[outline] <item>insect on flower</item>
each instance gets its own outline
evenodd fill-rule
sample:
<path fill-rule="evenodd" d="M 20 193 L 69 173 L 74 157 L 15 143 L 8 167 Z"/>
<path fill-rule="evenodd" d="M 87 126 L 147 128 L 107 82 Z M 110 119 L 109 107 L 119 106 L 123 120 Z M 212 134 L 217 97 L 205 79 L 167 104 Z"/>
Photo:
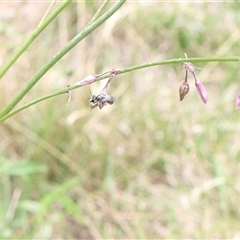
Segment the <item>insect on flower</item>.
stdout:
<path fill-rule="evenodd" d="M 121 71 L 120 69 L 115 70 L 113 69 L 110 74 L 109 78 L 106 84 L 98 95 L 92 95 L 92 93 L 89 101 L 90 101 L 90 108 L 92 109 L 98 106 L 100 108 L 98 109 L 102 109 L 106 104 L 112 105 L 116 100 L 116 98 L 112 96 L 110 96 L 107 92 L 108 87 L 110 82 L 111 82 L 113 78 L 117 73 Z"/>
<path fill-rule="evenodd" d="M 111 96 L 106 93 L 101 93 L 98 95 L 91 95 L 89 102 L 90 102 L 90 108 L 92 109 L 96 107 L 99 107 L 101 109 L 107 104 L 113 105 L 112 104 L 116 101 L 115 97 Z"/>

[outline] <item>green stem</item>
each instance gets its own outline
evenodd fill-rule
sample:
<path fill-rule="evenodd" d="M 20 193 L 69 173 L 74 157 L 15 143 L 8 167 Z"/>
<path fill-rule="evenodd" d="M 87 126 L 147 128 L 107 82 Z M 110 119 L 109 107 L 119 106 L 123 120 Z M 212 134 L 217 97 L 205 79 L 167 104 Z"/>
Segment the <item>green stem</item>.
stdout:
<path fill-rule="evenodd" d="M 49 7 L 42 18 L 37 27 L 40 27 L 47 17 L 51 11 L 54 6 L 56 2 L 56 0 L 52 0 L 52 1 Z"/>
<path fill-rule="evenodd" d="M 161 65 L 175 64 L 179 63 L 188 62 L 194 63 L 207 62 L 240 62 L 240 56 L 233 56 L 229 57 L 219 57 L 201 58 L 193 58 L 181 59 L 183 58 L 178 59 L 174 59 L 157 62 L 152 62 L 135 66 L 124 69 L 121 73 L 125 73 L 140 69 L 150 67 Z"/>
<path fill-rule="evenodd" d="M 44 21 L 41 20 L 41 22 L 29 37 L 20 47 L 13 55 L 2 67 L 0 70 L 0 80 L 2 77 L 7 71 L 21 55 L 31 44 L 44 29 L 53 21 L 56 17 L 72 0 L 65 0 L 48 18 Z"/>
<path fill-rule="evenodd" d="M 145 68 L 162 65 L 175 64 L 180 64 L 184 62 L 198 63 L 201 62 L 240 62 L 240 56 L 233 56 L 231 57 L 222 57 L 202 58 L 198 58 L 178 59 L 174 59 L 162 61 L 148 63 L 146 64 L 142 64 L 123 69 L 122 68 L 121 72 L 116 75 L 121 74 Z M 61 90 L 59 90 L 53 93 L 48 94 L 24 105 L 21 107 L 10 113 L 5 116 L 0 118 L 0 123 L 4 122 L 7 119 L 29 107 L 45 100 L 59 95 L 67 93 L 67 92 L 84 86 L 75 85 L 75 86 L 65 88 Z M 98 77 L 98 81 L 109 77 L 109 75 L 105 75 L 102 77 Z"/>
<path fill-rule="evenodd" d="M 100 7 L 94 15 L 88 24 L 89 25 L 95 21 L 102 13 L 105 7 L 106 7 L 110 0 L 104 0 L 104 1 Z"/>
<path fill-rule="evenodd" d="M 10 102 L 0 113 L 0 118 L 4 117 L 7 114 L 14 108 L 27 93 L 52 66 L 53 66 L 67 53 L 78 43 L 92 32 L 109 18 L 127 1 L 125 0 L 120 0 L 115 4 L 105 13 L 94 22 L 86 28 L 76 36 L 61 49 L 56 55 L 37 72 L 27 83 L 16 95 Z"/>

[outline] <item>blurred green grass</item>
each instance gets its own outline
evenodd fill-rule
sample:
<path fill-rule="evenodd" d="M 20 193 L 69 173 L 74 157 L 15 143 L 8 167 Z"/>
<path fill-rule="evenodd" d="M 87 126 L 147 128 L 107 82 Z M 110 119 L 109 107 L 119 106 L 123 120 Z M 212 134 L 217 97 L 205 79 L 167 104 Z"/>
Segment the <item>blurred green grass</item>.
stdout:
<path fill-rule="evenodd" d="M 239 63 L 200 63 L 197 75 L 204 83 L 209 95 L 209 105 L 204 105 L 197 94 L 192 80 L 190 93 L 179 103 L 178 88 L 184 78 L 184 72 L 178 73 L 180 66 L 164 66 L 145 69 L 118 76 L 111 84 L 109 91 L 118 99 L 116 103 L 101 110 L 90 111 L 88 106 L 89 90 L 94 94 L 99 92 L 104 81 L 74 91 L 71 103 L 66 107 L 67 96 L 60 96 L 32 107 L 6 121 L 0 128 L 0 179 L 1 183 L 0 238 L 65 239 L 109 239 L 126 238 L 130 239 L 177 238 L 238 238 L 240 220 L 239 203 L 240 191 L 239 111 L 234 111 L 236 95 L 239 89 Z M 185 52 L 190 57 L 200 57 L 238 55 L 240 34 L 239 25 L 240 19 L 238 2 L 227 3 L 194 2 L 190 3 L 128 2 L 115 15 L 82 42 L 49 71 L 28 95 L 23 99 L 24 103 L 81 79 L 90 74 L 98 73 L 117 67 L 121 68 L 152 61 L 183 57 Z M 74 3 L 45 31 L 5 75 L 1 82 L 1 107 L 3 107 L 27 80 L 70 39 L 85 26 L 100 3 L 92 1 Z M 4 62 L 39 22 L 50 3 L 0 3 L 2 9 L 0 30 L 1 36 L 0 61 Z"/>

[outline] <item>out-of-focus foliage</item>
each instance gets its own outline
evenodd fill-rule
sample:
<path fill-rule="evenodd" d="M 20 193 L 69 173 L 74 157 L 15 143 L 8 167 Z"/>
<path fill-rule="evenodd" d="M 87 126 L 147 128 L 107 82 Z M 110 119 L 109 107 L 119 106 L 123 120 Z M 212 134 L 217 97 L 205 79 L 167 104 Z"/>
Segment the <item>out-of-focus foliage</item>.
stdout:
<path fill-rule="evenodd" d="M 178 89 L 184 78 L 184 71 L 179 73 L 180 66 L 172 65 L 143 69 L 115 77 L 110 86 L 109 93 L 118 99 L 114 105 L 89 111 L 89 89 L 94 94 L 99 92 L 105 82 L 101 82 L 73 91 L 73 100 L 66 107 L 67 95 L 62 95 L 32 107 L 6 121 L 0 128 L 0 169 L 1 193 L 0 218 L 0 238 L 68 239 L 167 238 L 239 238 L 240 212 L 239 208 L 240 190 L 240 154 L 239 147 L 240 137 L 239 112 L 234 110 L 236 95 L 240 88 L 240 71 L 238 63 L 198 63 L 197 75 L 208 91 L 209 104 L 204 105 L 198 95 L 193 80 L 190 76 L 190 93 L 179 103 Z M 116 14 L 83 41 L 49 71 L 24 99 L 24 103 L 73 83 L 87 76 L 116 68 L 123 68 L 142 63 L 181 57 L 203 57 L 239 55 L 240 27 L 240 3 L 183 2 L 179 3 L 134 1 L 126 3 Z M 33 74 L 76 34 L 84 28 L 100 5 L 99 1 L 74 2 L 44 31 L 0 81 L 1 98 L 0 103 L 1 109 Z M 0 2 L 0 42 L 0 62 L 4 63 L 37 25 L 48 7 L 50 2 L 23 2 Z"/>

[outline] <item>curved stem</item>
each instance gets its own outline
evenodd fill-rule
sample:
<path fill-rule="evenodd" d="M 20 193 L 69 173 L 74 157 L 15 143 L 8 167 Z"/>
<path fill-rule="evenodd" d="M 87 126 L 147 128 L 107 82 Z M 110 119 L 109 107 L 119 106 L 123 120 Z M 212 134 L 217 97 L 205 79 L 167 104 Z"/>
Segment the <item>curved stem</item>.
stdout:
<path fill-rule="evenodd" d="M 152 62 L 144 64 L 138 65 L 124 69 L 121 73 L 124 73 L 132 71 L 139 69 L 156 66 L 160 65 L 175 64 L 179 63 L 188 62 L 194 63 L 198 62 L 240 62 L 240 56 L 231 56 L 229 57 L 219 57 L 201 58 L 190 58 L 184 59 L 180 58 L 178 59 L 174 59 L 162 61 L 156 62 Z"/>
<path fill-rule="evenodd" d="M 140 69 L 145 68 L 162 65 L 175 64 L 177 64 L 185 62 L 197 63 L 198 62 L 240 62 L 240 56 L 233 56 L 229 57 L 222 57 L 202 58 L 198 58 L 178 59 L 174 59 L 162 61 L 154 62 L 143 64 L 138 65 L 127 68 L 120 70 L 122 71 L 115 74 L 117 75 L 122 74 Z M 27 104 L 26 104 L 12 112 L 0 118 L 0 123 L 4 122 L 5 120 L 29 107 L 47 99 L 63 94 L 68 93 L 69 91 L 85 86 L 83 85 L 73 85 L 75 86 L 65 88 L 61 90 L 59 90 L 53 93 L 48 94 L 44 96 L 32 101 Z M 104 79 L 109 78 L 109 75 L 105 75 L 103 76 L 98 78 L 97 81 Z"/>
<path fill-rule="evenodd" d="M 5 64 L 1 67 L 0 72 L 0 80 L 2 77 L 7 71 L 15 62 L 21 55 L 31 44 L 44 29 L 53 21 L 56 17 L 72 0 L 65 0 L 51 15 L 44 20 L 42 22 L 42 19 L 40 23 L 37 27 L 29 37 L 22 45 Z M 52 6 L 53 5 L 49 6 L 52 7 Z"/>
<path fill-rule="evenodd" d="M 95 21 L 76 36 L 63 47 L 54 57 L 39 70 L 15 96 L 0 113 L 0 118 L 4 117 L 7 114 L 14 108 L 27 93 L 52 66 L 53 66 L 67 53 L 76 45 L 83 39 L 87 36 L 103 23 L 115 13 L 126 1 L 127 0 L 119 0 L 118 2 L 113 5 L 110 9 Z"/>
<path fill-rule="evenodd" d="M 4 122 L 5 120 L 18 113 L 19 112 L 20 112 L 27 108 L 40 102 L 61 94 L 67 93 L 69 91 L 69 87 L 66 91 L 66 89 L 60 90 L 56 92 L 53 94 L 49 94 L 32 101 L 15 110 L 1 118 L 0 119 L 0 123 Z"/>

